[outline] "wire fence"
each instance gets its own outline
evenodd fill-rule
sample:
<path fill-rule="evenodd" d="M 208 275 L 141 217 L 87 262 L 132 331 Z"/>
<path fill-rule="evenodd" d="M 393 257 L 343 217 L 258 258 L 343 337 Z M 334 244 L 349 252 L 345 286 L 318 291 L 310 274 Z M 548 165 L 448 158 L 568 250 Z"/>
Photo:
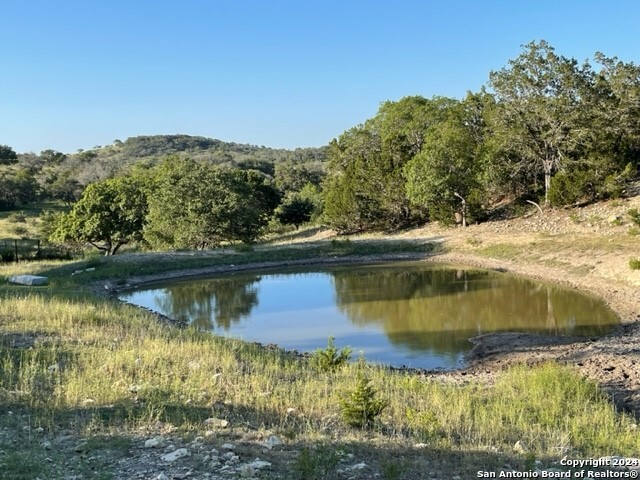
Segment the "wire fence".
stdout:
<path fill-rule="evenodd" d="M 0 239 L 0 263 L 6 263 L 47 259 L 72 259 L 82 254 L 74 250 L 43 242 L 39 239 Z"/>

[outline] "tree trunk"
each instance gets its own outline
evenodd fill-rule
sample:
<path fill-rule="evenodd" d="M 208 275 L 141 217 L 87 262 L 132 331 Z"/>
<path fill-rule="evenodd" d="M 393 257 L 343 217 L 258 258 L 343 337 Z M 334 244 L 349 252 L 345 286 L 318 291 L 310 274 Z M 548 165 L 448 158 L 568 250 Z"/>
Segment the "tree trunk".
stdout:
<path fill-rule="evenodd" d="M 467 226 L 467 206 L 466 201 L 462 196 L 455 192 L 454 191 L 454 196 L 455 196 L 461 200 L 462 204 L 461 210 L 462 220 L 462 226 L 465 227 Z"/>

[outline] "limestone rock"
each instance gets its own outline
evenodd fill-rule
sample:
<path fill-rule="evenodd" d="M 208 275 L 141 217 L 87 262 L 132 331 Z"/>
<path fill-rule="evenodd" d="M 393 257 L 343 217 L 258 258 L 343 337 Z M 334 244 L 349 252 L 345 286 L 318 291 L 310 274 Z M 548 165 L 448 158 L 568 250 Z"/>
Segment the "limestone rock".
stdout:
<path fill-rule="evenodd" d="M 204 424 L 211 427 L 223 428 L 227 428 L 229 426 L 229 422 L 228 421 L 224 419 L 214 418 L 206 418 L 208 419 L 204 420 Z"/>
<path fill-rule="evenodd" d="M 267 448 L 267 449 L 271 450 L 273 447 L 278 446 L 282 444 L 282 442 L 280 438 L 274 435 L 268 437 L 264 444 Z"/>
<path fill-rule="evenodd" d="M 180 448 L 170 453 L 166 454 L 161 457 L 161 460 L 165 462 L 173 462 L 177 460 L 178 459 L 185 457 L 190 456 L 190 452 L 185 448 Z"/>
<path fill-rule="evenodd" d="M 155 437 L 145 441 L 144 447 L 147 448 L 155 448 L 159 447 L 162 443 L 164 439 L 161 437 Z"/>
<path fill-rule="evenodd" d="M 48 277 L 31 275 L 16 275 L 8 278 L 8 282 L 14 284 L 29 286 L 43 286 L 48 285 L 49 281 Z"/>

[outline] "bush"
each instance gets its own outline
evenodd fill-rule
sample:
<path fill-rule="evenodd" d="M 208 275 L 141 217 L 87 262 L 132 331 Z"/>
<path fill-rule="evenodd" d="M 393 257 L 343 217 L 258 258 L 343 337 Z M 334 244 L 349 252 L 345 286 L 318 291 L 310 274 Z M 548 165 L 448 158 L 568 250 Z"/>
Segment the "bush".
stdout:
<path fill-rule="evenodd" d="M 636 258 L 634 258 L 629 260 L 629 265 L 632 270 L 640 270 L 640 259 Z"/>
<path fill-rule="evenodd" d="M 363 374 L 364 365 L 361 359 L 361 364 L 358 372 L 356 376 L 356 385 L 354 389 L 343 396 L 340 401 L 340 409 L 343 420 L 349 425 L 353 427 L 362 429 L 370 427 L 387 405 L 387 401 L 376 398 L 377 392 L 372 386 L 369 378 Z"/>
<path fill-rule="evenodd" d="M 595 194 L 593 186 L 593 180 L 590 173 L 585 171 L 564 172 L 559 172 L 553 177 L 548 194 L 551 205 L 558 207 L 574 204 L 585 197 L 593 199 Z"/>
<path fill-rule="evenodd" d="M 640 226 L 640 213 L 637 208 L 632 208 L 627 211 L 627 215 L 631 218 L 632 222 L 637 226 Z"/>
<path fill-rule="evenodd" d="M 335 347 L 334 341 L 334 337 L 329 337 L 326 349 L 318 349 L 311 355 L 311 365 L 315 368 L 324 372 L 333 372 L 345 365 L 349 361 L 352 351 L 349 347 L 345 347 L 339 350 Z"/>
<path fill-rule="evenodd" d="M 335 473 L 334 471 L 340 460 L 338 452 L 333 448 L 323 445 L 319 445 L 316 449 L 312 450 L 307 447 L 303 448 L 295 464 L 295 469 L 299 475 L 299 478 L 307 480 L 319 480 L 335 478 Z"/>

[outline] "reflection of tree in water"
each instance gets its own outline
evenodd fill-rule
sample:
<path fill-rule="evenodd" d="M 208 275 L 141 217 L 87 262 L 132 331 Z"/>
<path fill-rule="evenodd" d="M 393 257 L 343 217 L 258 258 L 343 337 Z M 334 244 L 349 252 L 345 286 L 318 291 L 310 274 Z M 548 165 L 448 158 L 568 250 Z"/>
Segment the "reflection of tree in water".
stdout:
<path fill-rule="evenodd" d="M 515 277 L 484 271 L 444 269 L 371 270 L 336 272 L 334 276 L 337 304 L 353 323 L 361 325 L 376 323 L 381 325 L 392 342 L 417 350 L 431 349 L 438 352 L 466 349 L 468 337 L 490 332 L 513 331 L 524 331 L 559 335 L 568 334 L 594 335 L 604 333 L 607 327 L 616 321 L 615 316 L 599 301 L 572 291 Z"/>
<path fill-rule="evenodd" d="M 241 318 L 249 315 L 251 311 L 258 303 L 257 287 L 256 283 L 262 278 L 258 276 L 236 277 L 202 281 L 195 281 L 172 286 L 166 288 L 163 295 L 155 299 L 161 311 L 172 318 L 187 321 L 197 328 L 203 330 L 210 330 L 214 328 L 214 320 L 217 327 L 227 329 L 231 326 L 232 322 L 238 322 Z"/>

